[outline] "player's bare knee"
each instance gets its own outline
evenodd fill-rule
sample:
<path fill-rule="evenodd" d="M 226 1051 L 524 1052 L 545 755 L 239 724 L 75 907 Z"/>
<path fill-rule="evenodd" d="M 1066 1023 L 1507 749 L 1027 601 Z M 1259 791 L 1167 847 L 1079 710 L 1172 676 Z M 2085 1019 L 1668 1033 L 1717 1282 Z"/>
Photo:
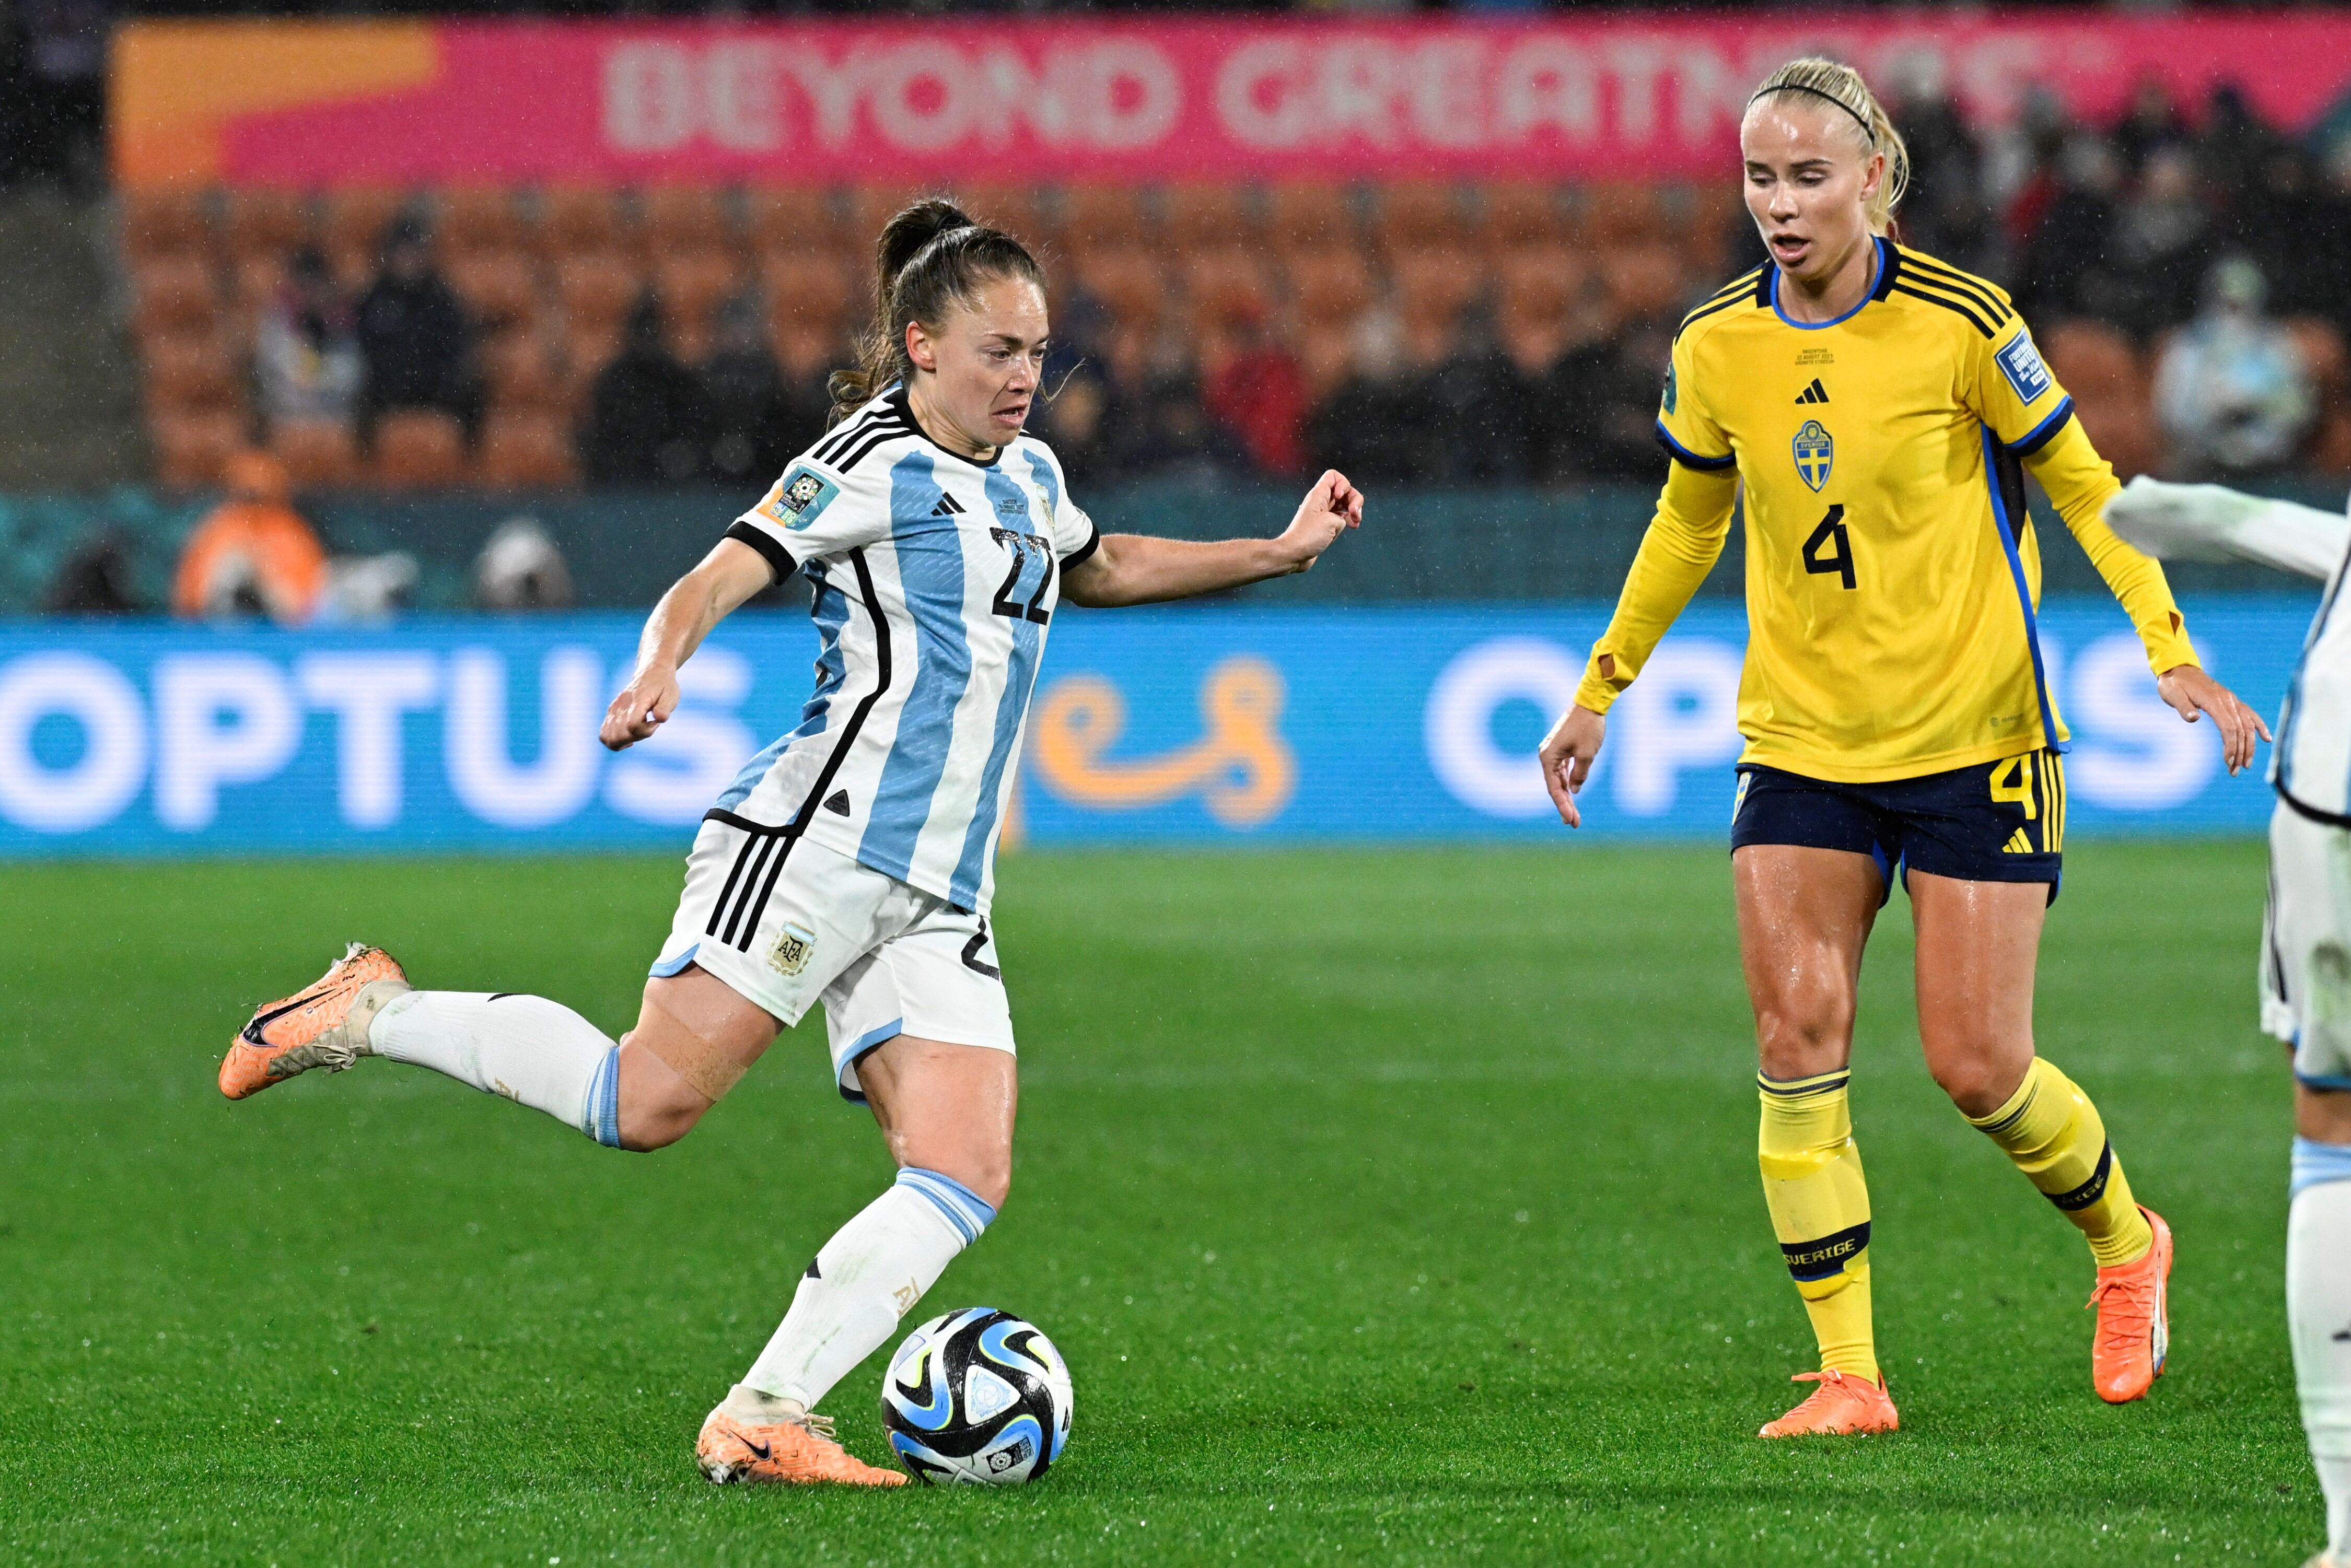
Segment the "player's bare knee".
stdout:
<path fill-rule="evenodd" d="M 1928 1054 L 1929 1072 L 1959 1111 L 1971 1117 L 1981 1117 L 1999 1108 L 2014 1092 L 2019 1074 L 2002 1054 L 1980 1051 L 1952 1051 Z"/>
<path fill-rule="evenodd" d="M 1833 1070 L 1843 1064 L 1848 1056 L 1855 1009 L 1850 988 L 1798 982 L 1756 1009 L 1759 1052 L 1764 1072 L 1774 1078 L 1796 1078 Z"/>

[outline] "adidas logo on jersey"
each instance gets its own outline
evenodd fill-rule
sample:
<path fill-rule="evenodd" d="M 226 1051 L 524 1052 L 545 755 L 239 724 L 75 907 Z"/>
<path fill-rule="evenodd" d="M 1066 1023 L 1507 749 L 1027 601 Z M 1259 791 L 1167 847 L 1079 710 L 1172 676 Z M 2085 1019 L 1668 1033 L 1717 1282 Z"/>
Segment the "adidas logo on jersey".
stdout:
<path fill-rule="evenodd" d="M 2005 845 L 2003 852 L 2030 854 L 2035 852 L 2032 844 L 2024 830 L 2020 828 L 2015 831 Z"/>
<path fill-rule="evenodd" d="M 1797 404 L 1825 404 L 1830 399 L 1821 381 L 1816 377 L 1804 391 L 1794 400 Z"/>
<path fill-rule="evenodd" d="M 931 511 L 930 515 L 935 517 L 950 517 L 963 514 L 966 509 L 957 503 L 953 497 L 943 493 L 939 501 Z"/>

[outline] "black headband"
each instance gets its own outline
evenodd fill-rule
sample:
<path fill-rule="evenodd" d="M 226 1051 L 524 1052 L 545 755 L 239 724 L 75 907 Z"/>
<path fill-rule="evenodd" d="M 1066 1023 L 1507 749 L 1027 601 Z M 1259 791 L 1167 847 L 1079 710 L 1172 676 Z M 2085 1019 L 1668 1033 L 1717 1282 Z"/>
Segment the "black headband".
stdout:
<path fill-rule="evenodd" d="M 1866 119 L 1837 97 L 1821 89 L 1796 83 L 1784 83 L 1767 86 L 1758 90 L 1750 99 L 1750 104 L 1768 93 L 1792 91 L 1809 94 L 1829 101 L 1855 120 L 1873 146 L 1877 144 L 1877 136 Z"/>

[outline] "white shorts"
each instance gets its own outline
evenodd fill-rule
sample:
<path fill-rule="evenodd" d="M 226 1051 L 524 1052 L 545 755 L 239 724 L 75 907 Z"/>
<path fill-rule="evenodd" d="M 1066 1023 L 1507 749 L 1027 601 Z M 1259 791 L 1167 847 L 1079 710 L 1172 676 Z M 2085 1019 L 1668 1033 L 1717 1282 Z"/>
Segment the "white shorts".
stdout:
<path fill-rule="evenodd" d="M 689 856 L 684 892 L 652 976 L 665 978 L 695 965 L 791 1027 L 820 999 L 827 1018 L 832 1067 L 842 1096 L 862 1103 L 855 1066 L 861 1058 L 899 1034 L 1015 1052 L 1008 1006 L 987 921 L 815 842 L 714 818 L 703 823 Z"/>
<path fill-rule="evenodd" d="M 2351 831 L 2314 821 L 2281 801 L 2271 823 L 2272 859 L 2261 971 L 2262 1022 L 2265 1031 L 2294 1045 L 2296 1080 L 2324 1089 L 2351 1090 Z"/>

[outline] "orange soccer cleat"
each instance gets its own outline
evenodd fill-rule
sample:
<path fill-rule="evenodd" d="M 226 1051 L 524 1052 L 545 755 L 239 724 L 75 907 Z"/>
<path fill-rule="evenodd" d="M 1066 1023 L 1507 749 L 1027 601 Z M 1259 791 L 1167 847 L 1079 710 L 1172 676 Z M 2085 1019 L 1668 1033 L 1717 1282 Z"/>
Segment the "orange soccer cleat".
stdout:
<path fill-rule="evenodd" d="M 231 1044 L 219 1070 L 219 1089 L 230 1100 L 246 1098 L 278 1082 L 316 1067 L 343 1071 L 365 1051 L 368 1026 L 385 1003 L 411 988 L 398 962 L 381 949 L 356 943 L 309 988 L 259 1008 Z"/>
<path fill-rule="evenodd" d="M 2100 1397 L 2109 1403 L 2123 1404 L 2142 1397 L 2164 1369 L 2168 1350 L 2168 1278 L 2173 1261 L 2173 1239 L 2165 1219 L 2143 1205 L 2138 1207 L 2152 1228 L 2154 1239 L 2148 1253 L 2131 1264 L 2100 1269 L 2089 1304 L 2099 1312 L 2093 1347 L 2094 1383 Z"/>
<path fill-rule="evenodd" d="M 1761 1427 L 1758 1436 L 1766 1438 L 1835 1435 L 1862 1435 L 1899 1430 L 1898 1413 L 1883 1384 L 1855 1375 L 1829 1370 L 1794 1375 L 1791 1381 L 1818 1383 L 1816 1390 L 1792 1411 Z"/>
<path fill-rule="evenodd" d="M 795 1421 L 753 1423 L 717 1410 L 705 1422 L 696 1443 L 696 1459 L 702 1473 L 715 1484 L 802 1484 L 829 1483 L 873 1487 L 904 1486 L 908 1479 L 904 1474 L 868 1465 L 848 1453 L 833 1437 L 833 1423 L 829 1416 L 807 1415 Z"/>

